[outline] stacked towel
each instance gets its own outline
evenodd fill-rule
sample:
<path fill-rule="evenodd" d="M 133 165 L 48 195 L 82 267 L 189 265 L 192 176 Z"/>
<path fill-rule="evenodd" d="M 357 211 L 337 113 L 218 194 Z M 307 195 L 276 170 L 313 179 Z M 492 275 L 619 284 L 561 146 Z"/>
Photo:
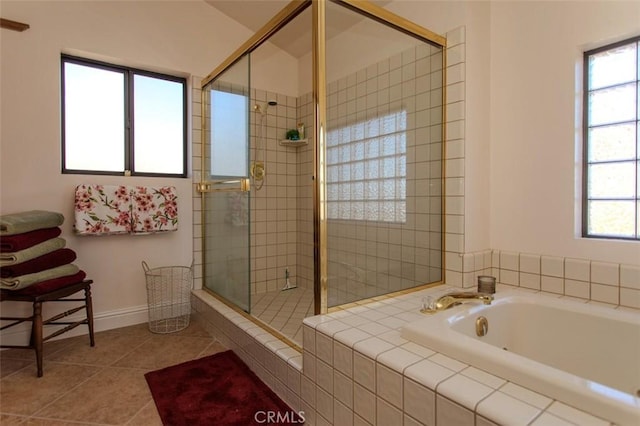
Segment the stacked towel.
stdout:
<path fill-rule="evenodd" d="M 0 288 L 10 290 L 21 290 L 36 284 L 45 286 L 49 283 L 57 284 L 66 280 L 77 282 L 82 280 L 87 275 L 72 263 L 77 257 L 74 251 L 65 247 L 66 241 L 59 237 L 64 216 L 58 213 L 43 211 L 30 211 L 21 213 L 0 216 Z"/>
<path fill-rule="evenodd" d="M 61 248 L 29 260 L 11 265 L 4 265 L 0 267 L 0 277 L 3 278 L 15 277 L 23 275 L 35 273 L 46 269 L 64 265 L 73 262 L 77 257 L 75 252 L 68 248 Z"/>
<path fill-rule="evenodd" d="M 7 265 L 14 265 L 19 264 L 54 251 L 65 247 L 66 241 L 62 238 L 54 238 L 15 252 L 0 252 L 0 267 Z"/>
<path fill-rule="evenodd" d="M 15 277 L 5 278 L 1 278 L 2 288 L 17 290 L 52 279 L 73 275 L 79 272 L 79 268 L 73 264 L 67 264 L 57 267 L 43 270 L 35 273 L 23 275 Z"/>
<path fill-rule="evenodd" d="M 13 252 L 27 248 L 44 241 L 58 237 L 61 233 L 61 229 L 57 226 L 52 228 L 47 228 L 15 235 L 3 236 L 0 242 L 0 252 Z"/>
<path fill-rule="evenodd" d="M 0 216 L 0 236 L 15 235 L 41 229 L 51 228 L 61 226 L 64 220 L 64 216 L 60 213 L 36 210 L 19 213 Z"/>

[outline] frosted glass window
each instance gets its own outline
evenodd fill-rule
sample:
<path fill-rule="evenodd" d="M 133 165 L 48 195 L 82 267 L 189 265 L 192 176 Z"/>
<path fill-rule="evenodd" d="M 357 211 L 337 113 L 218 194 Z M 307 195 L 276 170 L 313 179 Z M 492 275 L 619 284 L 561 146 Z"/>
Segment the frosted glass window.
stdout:
<path fill-rule="evenodd" d="M 635 162 L 621 162 L 597 163 L 589 165 L 589 193 L 588 195 L 590 199 L 633 199 L 636 194 L 636 166 Z"/>
<path fill-rule="evenodd" d="M 600 126 L 589 129 L 589 147 L 588 158 L 589 162 L 600 162 L 622 160 L 633 160 L 636 156 L 636 126 L 632 123 L 625 123 L 627 124 Z"/>
<path fill-rule="evenodd" d="M 61 55 L 62 69 L 62 129 L 63 173 L 104 174 L 126 174 L 149 176 L 171 176 L 186 177 L 187 134 L 186 129 L 186 82 L 184 78 L 155 73 L 66 55 Z"/>
<path fill-rule="evenodd" d="M 137 172 L 179 174 L 183 172 L 184 157 L 185 153 L 182 145 L 185 131 L 183 100 L 183 83 L 139 75 L 134 75 L 134 112 L 135 168 Z"/>
<path fill-rule="evenodd" d="M 585 139 L 584 154 L 584 172 L 583 236 L 639 240 L 640 231 L 640 188 L 640 82 L 640 36 L 626 41 L 607 46 L 585 53 L 585 88 L 584 135 Z"/>
<path fill-rule="evenodd" d="M 248 154 L 248 99 L 246 95 L 231 93 L 212 89 L 211 96 L 211 177 L 248 177 L 248 166 L 247 162 Z"/>
<path fill-rule="evenodd" d="M 636 66 L 637 54 L 637 47 L 635 42 L 629 42 L 617 47 L 609 48 L 594 53 L 589 56 L 589 83 L 592 90 L 603 88 L 630 82 L 637 80 Z"/>
<path fill-rule="evenodd" d="M 125 116 L 124 112 L 125 102 L 125 76 L 123 72 L 98 68 L 72 63 L 64 63 L 64 155 L 66 169 L 91 171 L 124 172 L 125 168 Z"/>
<path fill-rule="evenodd" d="M 633 238 L 637 236 L 637 231 L 634 225 L 637 218 L 635 216 L 637 209 L 637 204 L 632 201 L 597 201 L 591 200 L 589 203 L 589 217 L 590 231 L 596 235 L 605 235 L 613 237 L 628 238 Z"/>
<path fill-rule="evenodd" d="M 406 216 L 406 111 L 397 111 L 328 131 L 327 166 L 327 189 L 328 219 L 362 220 L 397 223 L 405 223 Z"/>
<path fill-rule="evenodd" d="M 594 126 L 628 121 L 636 119 L 636 106 L 637 84 L 633 83 L 596 90 L 589 93 L 589 110 L 590 124 Z"/>

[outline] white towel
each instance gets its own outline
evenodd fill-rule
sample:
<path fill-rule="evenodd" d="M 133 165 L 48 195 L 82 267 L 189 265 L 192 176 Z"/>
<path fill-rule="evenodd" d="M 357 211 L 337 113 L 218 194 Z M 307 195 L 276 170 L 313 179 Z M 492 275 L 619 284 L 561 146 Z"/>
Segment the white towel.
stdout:
<path fill-rule="evenodd" d="M 92 185 L 83 184 L 76 187 L 75 198 L 75 217 L 74 228 L 77 234 L 84 235 L 96 235 L 123 234 L 131 232 L 131 188 L 126 186 Z"/>
<path fill-rule="evenodd" d="M 133 188 L 131 195 L 132 205 L 132 233 L 139 234 L 172 231 L 178 230 L 178 212 L 176 188 L 172 186 L 168 186 L 156 188 L 138 186 Z"/>

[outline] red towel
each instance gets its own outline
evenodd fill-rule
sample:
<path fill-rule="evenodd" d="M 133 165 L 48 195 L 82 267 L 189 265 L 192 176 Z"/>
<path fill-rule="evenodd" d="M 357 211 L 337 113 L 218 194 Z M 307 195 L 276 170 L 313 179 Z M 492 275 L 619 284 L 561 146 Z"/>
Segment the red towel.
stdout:
<path fill-rule="evenodd" d="M 0 252 L 7 253 L 19 251 L 33 246 L 50 239 L 58 237 L 61 233 L 61 228 L 57 227 L 49 228 L 36 230 L 20 234 L 11 235 L 0 238 Z"/>
<path fill-rule="evenodd" d="M 66 248 L 62 248 L 38 257 L 18 264 L 6 266 L 0 268 L 0 277 L 4 278 L 15 277 L 38 272 L 71 263 L 76 259 L 76 254 L 72 249 Z"/>
<path fill-rule="evenodd" d="M 10 291 L 14 294 L 17 294 L 29 296 L 37 296 L 43 294 L 65 287 L 65 286 L 81 282 L 86 278 L 86 273 L 81 270 L 75 274 L 56 278 L 38 283 L 15 291 L 3 289 L 2 291 Z"/>

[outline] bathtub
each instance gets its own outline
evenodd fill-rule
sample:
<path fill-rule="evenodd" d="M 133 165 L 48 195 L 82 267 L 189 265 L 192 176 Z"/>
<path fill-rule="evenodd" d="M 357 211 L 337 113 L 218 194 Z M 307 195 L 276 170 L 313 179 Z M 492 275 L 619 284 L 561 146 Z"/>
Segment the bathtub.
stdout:
<path fill-rule="evenodd" d="M 430 315 L 404 326 L 401 335 L 406 339 L 422 345 L 530 389 L 621 425 L 640 425 L 640 314 L 536 293 L 508 290 L 498 292 L 491 306 L 472 302 Z M 482 316 L 486 318 L 488 326 L 486 334 L 481 337 L 476 334 L 476 320 Z"/>

